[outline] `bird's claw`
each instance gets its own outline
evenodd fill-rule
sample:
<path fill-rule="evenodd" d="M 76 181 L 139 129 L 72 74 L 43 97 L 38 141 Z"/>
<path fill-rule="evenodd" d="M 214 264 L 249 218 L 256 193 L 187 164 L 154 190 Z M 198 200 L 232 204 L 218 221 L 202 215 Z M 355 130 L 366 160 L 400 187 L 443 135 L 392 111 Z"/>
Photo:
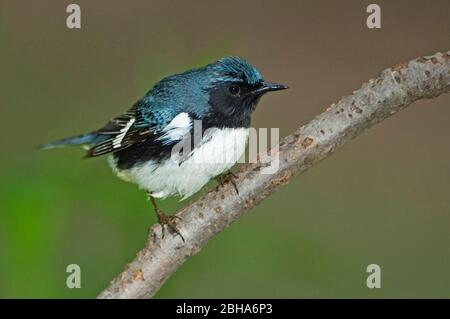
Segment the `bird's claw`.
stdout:
<path fill-rule="evenodd" d="M 186 241 L 185 240 L 181 233 L 178 229 L 176 225 L 176 221 L 174 220 L 182 220 L 182 218 L 178 216 L 174 215 L 167 215 L 164 213 L 158 210 L 157 213 L 158 218 L 158 222 L 161 226 L 162 232 L 162 238 L 166 237 L 165 236 L 165 231 L 166 225 L 169 229 L 169 230 L 174 232 L 181 237 L 184 243 Z"/>
<path fill-rule="evenodd" d="M 239 191 L 235 182 L 235 180 L 237 177 L 233 172 L 229 171 L 229 172 L 223 174 L 216 177 L 217 182 L 221 185 L 228 184 L 226 183 L 231 183 L 233 186 L 235 190 L 237 195 L 239 195 Z"/>

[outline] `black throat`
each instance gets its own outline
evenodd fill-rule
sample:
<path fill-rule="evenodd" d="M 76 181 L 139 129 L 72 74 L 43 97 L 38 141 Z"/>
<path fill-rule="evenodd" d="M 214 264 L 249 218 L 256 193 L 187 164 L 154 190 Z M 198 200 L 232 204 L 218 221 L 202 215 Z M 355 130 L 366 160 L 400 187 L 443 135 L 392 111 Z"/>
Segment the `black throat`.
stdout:
<path fill-rule="evenodd" d="M 249 127 L 251 122 L 251 115 L 259 102 L 260 96 L 251 93 L 254 88 L 251 86 L 245 85 L 241 86 L 241 92 L 239 96 L 231 96 L 227 90 L 228 88 L 226 84 L 221 84 L 211 89 L 209 93 L 209 101 L 208 101 L 210 108 L 209 114 L 203 119 L 206 123 L 204 124 L 210 127 L 227 128 L 232 128 Z"/>

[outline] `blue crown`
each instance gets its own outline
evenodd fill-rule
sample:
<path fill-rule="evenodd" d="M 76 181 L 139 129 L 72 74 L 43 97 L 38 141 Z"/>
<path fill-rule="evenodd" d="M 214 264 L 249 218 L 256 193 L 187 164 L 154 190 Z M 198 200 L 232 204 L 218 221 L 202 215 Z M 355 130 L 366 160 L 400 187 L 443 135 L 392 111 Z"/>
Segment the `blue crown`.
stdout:
<path fill-rule="evenodd" d="M 251 85 L 254 85 L 262 81 L 263 79 L 259 71 L 244 59 L 240 57 L 233 56 L 229 56 L 221 59 L 216 62 L 209 65 L 208 67 L 214 70 L 220 76 L 220 80 L 225 81 L 236 81 L 245 82 Z"/>

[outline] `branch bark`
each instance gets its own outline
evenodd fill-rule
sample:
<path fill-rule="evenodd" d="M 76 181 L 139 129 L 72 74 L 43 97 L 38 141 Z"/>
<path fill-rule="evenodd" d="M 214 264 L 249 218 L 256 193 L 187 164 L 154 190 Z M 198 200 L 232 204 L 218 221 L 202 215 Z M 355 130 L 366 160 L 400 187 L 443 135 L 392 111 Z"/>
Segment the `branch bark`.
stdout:
<path fill-rule="evenodd" d="M 118 277 L 114 279 L 97 298 L 151 298 L 170 276 L 190 257 L 196 254 L 211 238 L 224 229 L 246 212 L 287 183 L 294 177 L 304 172 L 323 159 L 333 154 L 336 150 L 366 129 L 398 112 L 418 99 L 433 98 L 450 91 L 450 51 L 429 56 L 421 57 L 385 70 L 376 77 L 363 84 L 361 88 L 332 105 L 310 122 L 283 139 L 280 143 L 278 151 L 279 161 L 279 169 L 273 174 L 264 174 L 261 170 L 269 164 L 260 162 L 243 166 L 237 176 L 236 183 L 239 190 L 238 196 L 232 185 L 216 188 L 178 212 L 183 221 L 177 224 L 185 239 L 185 244 L 177 235 L 167 235 L 162 240 L 160 225 L 155 225 L 151 228 L 146 245 Z"/>

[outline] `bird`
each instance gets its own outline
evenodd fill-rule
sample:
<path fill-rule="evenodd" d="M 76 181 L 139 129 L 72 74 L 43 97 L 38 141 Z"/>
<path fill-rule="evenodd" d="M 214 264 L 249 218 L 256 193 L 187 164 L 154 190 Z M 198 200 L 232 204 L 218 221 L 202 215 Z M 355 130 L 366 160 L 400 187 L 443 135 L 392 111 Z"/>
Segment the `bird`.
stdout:
<path fill-rule="evenodd" d="M 101 128 L 90 132 L 41 145 L 41 149 L 50 149 L 68 146 L 83 146 L 86 150 L 85 158 L 105 156 L 114 173 L 122 180 L 136 184 L 141 189 L 145 191 L 154 208 L 158 222 L 162 228 L 162 238 L 166 227 L 171 233 L 175 233 L 185 240 L 176 225 L 177 215 L 166 215 L 158 206 L 156 200 L 176 196 L 186 199 L 197 192 L 212 179 L 230 181 L 230 170 L 245 151 L 251 122 L 251 116 L 262 96 L 269 92 L 287 89 L 286 85 L 268 82 L 264 80 L 260 72 L 242 57 L 226 56 L 205 66 L 192 69 L 166 77 L 158 82 L 126 112 L 110 120 Z"/>

